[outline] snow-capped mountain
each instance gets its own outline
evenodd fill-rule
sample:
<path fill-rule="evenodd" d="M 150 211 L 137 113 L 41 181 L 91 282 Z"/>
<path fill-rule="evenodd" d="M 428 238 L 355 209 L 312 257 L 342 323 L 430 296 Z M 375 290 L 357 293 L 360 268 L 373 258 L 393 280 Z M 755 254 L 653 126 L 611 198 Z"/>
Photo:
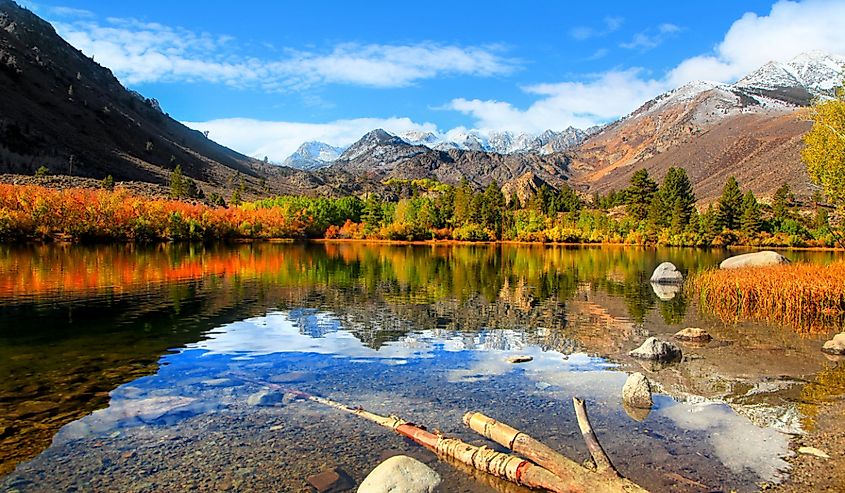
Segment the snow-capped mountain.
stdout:
<path fill-rule="evenodd" d="M 456 130 L 440 136 L 430 132 L 406 132 L 398 136 L 410 144 L 421 145 L 437 150 L 447 151 L 455 149 L 461 150 L 491 152 L 499 154 L 536 153 L 544 155 L 564 151 L 579 144 L 588 137 L 590 133 L 570 127 L 560 132 L 548 130 L 538 135 L 505 131 L 492 131 L 486 134 L 475 130 Z"/>
<path fill-rule="evenodd" d="M 843 66 L 845 66 L 845 57 L 818 51 L 812 51 L 798 55 L 787 63 L 770 62 L 737 82 L 734 87 L 770 90 L 779 90 L 785 88 L 804 88 L 811 96 L 832 96 L 834 87 L 842 85 L 843 79 Z"/>
<path fill-rule="evenodd" d="M 299 169 L 308 170 L 315 170 L 329 165 L 339 157 L 345 148 L 332 146 L 325 143 L 313 141 L 309 141 L 304 143 L 292 154 L 284 160 L 283 165 Z"/>

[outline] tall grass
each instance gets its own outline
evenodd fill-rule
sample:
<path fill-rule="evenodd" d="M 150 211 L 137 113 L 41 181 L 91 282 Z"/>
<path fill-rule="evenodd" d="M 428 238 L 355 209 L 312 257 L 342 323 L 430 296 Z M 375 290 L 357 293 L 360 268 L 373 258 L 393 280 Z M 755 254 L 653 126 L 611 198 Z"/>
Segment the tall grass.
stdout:
<path fill-rule="evenodd" d="M 828 265 L 801 263 L 775 266 L 729 270 L 707 270 L 692 276 L 687 288 L 698 298 L 703 309 L 712 312 L 727 322 L 736 322 L 744 319 L 765 321 L 789 325 L 801 332 L 819 332 L 842 328 L 845 317 L 845 260 Z"/>
<path fill-rule="evenodd" d="M 292 212 L 274 208 L 214 207 L 171 200 L 152 199 L 134 196 L 123 190 L 116 191 L 81 189 L 60 190 L 31 185 L 14 185 L 0 184 L 0 241 L 28 239 L 100 240 L 119 241 L 202 240 L 237 238 L 291 238 L 303 236 L 305 229 L 312 219 L 303 212 Z"/>

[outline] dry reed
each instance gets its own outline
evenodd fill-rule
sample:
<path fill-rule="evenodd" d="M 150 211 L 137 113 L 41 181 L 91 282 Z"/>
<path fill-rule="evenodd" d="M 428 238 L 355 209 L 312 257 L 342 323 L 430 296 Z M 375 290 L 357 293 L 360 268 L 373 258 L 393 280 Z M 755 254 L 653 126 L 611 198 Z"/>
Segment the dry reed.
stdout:
<path fill-rule="evenodd" d="M 733 323 L 743 320 L 757 320 L 788 325 L 801 332 L 823 332 L 841 328 L 845 317 L 845 260 L 827 265 L 800 263 L 786 265 L 728 270 L 707 270 L 692 276 L 687 287 L 690 293 L 698 299 L 702 308 L 715 314 L 724 321 Z"/>

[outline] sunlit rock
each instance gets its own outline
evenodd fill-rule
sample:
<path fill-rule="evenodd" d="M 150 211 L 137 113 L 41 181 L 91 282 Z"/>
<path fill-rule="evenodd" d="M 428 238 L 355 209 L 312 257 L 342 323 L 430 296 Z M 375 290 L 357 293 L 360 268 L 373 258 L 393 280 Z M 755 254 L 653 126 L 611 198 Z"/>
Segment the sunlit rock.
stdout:
<path fill-rule="evenodd" d="M 733 269 L 751 267 L 760 267 L 785 264 L 791 263 L 789 260 L 778 253 L 773 251 L 762 251 L 752 253 L 744 254 L 728 258 L 721 262 L 720 269 Z"/>
<path fill-rule="evenodd" d="M 528 355 L 515 355 L 507 358 L 506 362 L 513 364 L 529 362 L 533 360 L 533 357 Z"/>
<path fill-rule="evenodd" d="M 674 334 L 675 338 L 682 341 L 695 342 L 707 342 L 712 339 L 711 335 L 706 331 L 700 328 L 690 327 L 681 330 Z"/>
<path fill-rule="evenodd" d="M 831 340 L 825 342 L 822 348 L 822 352 L 832 355 L 845 355 L 845 332 L 836 334 Z"/>
<path fill-rule="evenodd" d="M 441 478 L 435 471 L 416 459 L 402 455 L 389 458 L 377 466 L 364 480 L 359 487 L 358 493 L 431 493 L 441 483 Z"/>
<path fill-rule="evenodd" d="M 655 270 L 650 279 L 651 283 L 664 284 L 679 284 L 683 283 L 683 275 L 672 262 L 662 262 Z"/>
<path fill-rule="evenodd" d="M 652 399 L 650 381 L 641 373 L 637 372 L 630 375 L 623 386 L 622 393 L 623 403 L 630 407 L 637 408 L 650 409 L 653 403 Z"/>

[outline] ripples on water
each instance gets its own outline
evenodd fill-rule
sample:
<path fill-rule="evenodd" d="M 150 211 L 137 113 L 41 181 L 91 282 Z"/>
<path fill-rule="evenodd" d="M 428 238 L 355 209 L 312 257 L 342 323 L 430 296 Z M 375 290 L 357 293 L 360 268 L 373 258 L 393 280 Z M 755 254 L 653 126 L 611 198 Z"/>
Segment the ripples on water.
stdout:
<path fill-rule="evenodd" d="M 249 397 L 262 389 L 257 381 L 273 382 L 386 414 L 395 414 L 479 444 L 485 442 L 464 429 L 460 419 L 465 411 L 479 410 L 510 423 L 581 461 L 587 457 L 570 405 L 571 396 L 586 397 L 598 435 L 624 474 L 652 489 L 702 490 L 694 481 L 712 489 L 755 490 L 757 483 L 782 479 L 790 435 L 812 426 L 816 402 L 842 390 L 813 379 L 842 371 L 818 353 L 818 340 L 803 339 L 790 331 L 758 325 L 727 327 L 703 316 L 680 292 L 654 291 L 646 281 L 654 266 L 667 259 L 687 270 L 715 265 L 723 255 L 694 250 L 578 249 L 532 247 L 422 247 L 258 244 L 227 247 L 33 247 L 0 249 L 0 355 L 6 379 L 0 384 L 1 485 L 21 491 L 224 489 L 304 491 L 304 477 L 337 464 L 359 481 L 385 456 L 408 453 L 434 466 L 444 477 L 444 491 L 515 491 L 484 477 L 474 479 L 374 425 L 304 401 L 271 407 L 249 405 Z M 657 371 L 639 366 L 625 354 L 650 334 L 665 337 L 690 324 L 708 329 L 718 341 L 703 347 L 684 347 L 691 360 Z M 629 371 L 645 371 L 661 390 L 650 413 L 623 409 L 620 390 Z M 521 366 L 505 363 L 510 354 L 529 354 L 534 360 Z"/>

